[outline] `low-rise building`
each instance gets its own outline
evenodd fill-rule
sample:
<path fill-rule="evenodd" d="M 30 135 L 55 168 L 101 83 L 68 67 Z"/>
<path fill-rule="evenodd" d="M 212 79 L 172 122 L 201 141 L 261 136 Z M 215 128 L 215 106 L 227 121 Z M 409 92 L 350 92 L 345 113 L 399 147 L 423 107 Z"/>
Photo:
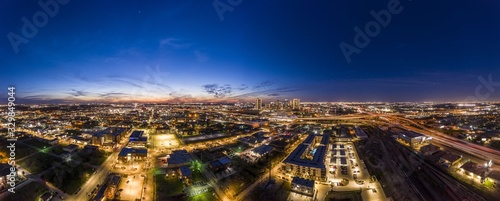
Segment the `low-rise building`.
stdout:
<path fill-rule="evenodd" d="M 167 165 L 169 168 L 174 167 L 179 167 L 189 165 L 192 161 L 192 159 L 188 152 L 185 150 L 175 150 L 171 154 L 167 156 Z"/>
<path fill-rule="evenodd" d="M 496 185 L 500 184 L 500 171 L 498 170 L 492 170 L 492 172 L 491 170 L 487 176 L 487 178 L 492 180 Z"/>
<path fill-rule="evenodd" d="M 435 145 L 430 144 L 428 145 L 422 146 L 420 149 L 420 153 L 425 156 L 429 156 L 439 151 L 440 149 L 440 147 Z"/>
<path fill-rule="evenodd" d="M 117 159 L 123 162 L 127 162 L 137 160 L 145 160 L 147 157 L 147 153 L 148 155 L 147 149 L 134 148 L 124 147 L 120 152 Z"/>
<path fill-rule="evenodd" d="M 274 147 L 276 151 L 283 152 L 289 148 L 289 143 L 286 142 L 282 140 L 277 140 L 270 143 L 270 145 Z"/>
<path fill-rule="evenodd" d="M 114 199 L 116 193 L 121 180 L 121 176 L 119 175 L 113 175 L 110 180 L 105 191 L 106 198 L 110 200 Z"/>
<path fill-rule="evenodd" d="M 464 174 L 483 180 L 487 172 L 486 170 L 488 169 L 483 165 L 477 164 L 471 161 L 468 161 L 459 168 L 464 172 Z"/>
<path fill-rule="evenodd" d="M 140 137 L 140 138 L 132 140 L 131 138 L 128 144 L 129 147 L 140 148 L 145 148 L 147 147 L 148 141 L 147 137 Z"/>
<path fill-rule="evenodd" d="M 86 146 L 85 145 L 91 144 L 92 140 L 91 138 L 85 138 L 78 136 L 72 136 L 69 138 L 69 142 L 72 143 L 82 146 Z"/>
<path fill-rule="evenodd" d="M 314 195 L 315 182 L 314 180 L 310 180 L 298 177 L 293 177 L 292 179 L 291 186 L 291 190 L 298 193 L 307 195 L 312 196 Z"/>
<path fill-rule="evenodd" d="M 458 155 L 448 152 L 446 154 L 440 157 L 440 162 L 444 164 L 448 167 L 458 164 L 462 158 L 463 157 Z"/>
<path fill-rule="evenodd" d="M 261 157 L 266 155 L 270 153 L 274 148 L 273 146 L 267 145 L 262 145 L 256 148 L 252 149 L 251 153 L 257 157 Z"/>
<path fill-rule="evenodd" d="M 231 160 L 230 159 L 226 157 L 223 157 L 219 159 L 211 162 L 209 163 L 209 167 L 215 172 L 224 170 L 230 166 L 231 162 Z"/>
<path fill-rule="evenodd" d="M 368 137 L 368 136 L 364 130 L 363 130 L 359 127 L 355 127 L 355 134 L 358 139 L 367 139 Z"/>
<path fill-rule="evenodd" d="M 87 133 L 91 135 L 93 145 L 98 145 L 103 146 L 101 145 L 109 144 L 108 145 L 120 142 L 124 137 L 127 132 L 127 128 L 117 127 L 109 127 L 105 129 L 100 131 Z"/>
<path fill-rule="evenodd" d="M 140 139 L 143 135 L 144 133 L 144 131 L 133 131 L 131 135 L 129 136 L 129 140 L 131 141 Z"/>
<path fill-rule="evenodd" d="M 178 172 L 181 177 L 185 179 L 187 178 L 191 178 L 192 176 L 192 172 L 190 168 L 188 167 L 190 166 L 182 166 L 180 167 Z"/>
<path fill-rule="evenodd" d="M 423 134 L 411 131 L 403 131 L 398 134 L 398 138 L 403 141 L 410 145 L 411 147 L 415 147 L 418 145 L 423 144 L 427 142 L 432 138 L 430 138 Z"/>

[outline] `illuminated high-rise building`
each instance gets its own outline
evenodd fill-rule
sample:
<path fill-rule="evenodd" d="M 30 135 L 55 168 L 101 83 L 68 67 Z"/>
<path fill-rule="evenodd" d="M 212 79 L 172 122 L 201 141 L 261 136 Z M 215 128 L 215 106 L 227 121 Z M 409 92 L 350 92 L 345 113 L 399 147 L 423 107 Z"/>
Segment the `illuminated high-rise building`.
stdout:
<path fill-rule="evenodd" d="M 300 99 L 293 99 L 292 102 L 292 109 L 300 109 Z"/>
<path fill-rule="evenodd" d="M 262 109 L 262 99 L 261 98 L 257 98 L 256 101 L 255 105 L 255 109 L 260 110 Z"/>

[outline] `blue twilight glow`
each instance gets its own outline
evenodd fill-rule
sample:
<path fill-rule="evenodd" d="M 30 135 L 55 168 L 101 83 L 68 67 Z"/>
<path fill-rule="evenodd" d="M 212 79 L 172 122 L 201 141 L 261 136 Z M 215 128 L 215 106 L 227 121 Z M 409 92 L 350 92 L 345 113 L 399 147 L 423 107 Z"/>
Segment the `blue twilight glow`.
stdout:
<path fill-rule="evenodd" d="M 462 100 L 474 94 L 477 86 L 482 83 L 477 77 L 492 75 L 492 81 L 500 82 L 500 1 L 399 1 L 402 11 L 391 19 L 359 54 L 353 53 L 349 64 L 338 45 L 344 42 L 354 46 L 355 26 L 365 30 L 364 25 L 376 19 L 369 12 L 387 9 L 389 0 L 317 1 L 244 1 L 223 14 L 223 22 L 211 1 L 174 1 L 170 0 L 130 1 L 86 1 L 72 0 L 58 8 L 53 17 L 49 15 L 47 24 L 37 28 L 37 33 L 25 43 L 19 44 L 17 54 L 8 38 L 9 32 L 23 36 L 23 16 L 31 22 L 38 11 L 44 11 L 36 1 L 5 0 L 0 9 L 0 61 L 1 67 L 0 86 L 16 85 L 18 99 L 23 102 L 149 101 L 235 101 L 250 100 L 256 97 L 271 100 L 297 97 L 304 101 L 425 101 Z M 488 100 L 498 99 L 500 91 L 482 89 L 482 94 L 489 93 Z M 0 98 L 7 97 L 1 90 Z"/>

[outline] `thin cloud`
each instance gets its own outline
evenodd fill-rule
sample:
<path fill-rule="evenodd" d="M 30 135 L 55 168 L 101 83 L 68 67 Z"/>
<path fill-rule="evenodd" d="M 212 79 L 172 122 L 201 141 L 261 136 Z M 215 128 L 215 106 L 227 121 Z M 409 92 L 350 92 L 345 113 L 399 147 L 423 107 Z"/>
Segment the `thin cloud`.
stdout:
<path fill-rule="evenodd" d="M 163 39 L 159 42 L 161 47 L 168 46 L 178 49 L 187 48 L 191 46 L 191 44 L 183 43 L 182 40 L 174 38 L 165 38 L 167 39 Z"/>
<path fill-rule="evenodd" d="M 198 50 L 195 50 L 194 53 L 197 59 L 197 61 L 203 63 L 208 61 L 209 59 L 209 57 L 204 53 Z"/>
<path fill-rule="evenodd" d="M 240 94 L 230 97 L 233 98 L 247 98 L 260 96 L 268 94 L 266 95 L 271 96 L 282 96 L 288 93 L 300 91 L 304 90 L 302 88 L 290 87 L 277 87 L 279 88 L 265 89 L 267 90 L 254 91 L 247 93 Z"/>
<path fill-rule="evenodd" d="M 232 90 L 232 87 L 228 84 L 220 86 L 217 84 L 207 84 L 202 86 L 205 92 L 212 95 L 216 98 L 223 98 L 231 94 Z"/>
<path fill-rule="evenodd" d="M 268 80 L 263 82 L 262 82 L 254 86 L 253 85 L 253 90 L 261 90 L 272 86 L 276 83 L 274 81 Z"/>
<path fill-rule="evenodd" d="M 79 90 L 72 89 L 70 93 L 69 91 L 68 94 L 73 96 L 75 97 L 84 96 L 85 96 L 89 93 Z"/>
<path fill-rule="evenodd" d="M 248 89 L 248 85 L 244 84 L 239 85 L 241 86 L 234 88 L 241 91 Z"/>

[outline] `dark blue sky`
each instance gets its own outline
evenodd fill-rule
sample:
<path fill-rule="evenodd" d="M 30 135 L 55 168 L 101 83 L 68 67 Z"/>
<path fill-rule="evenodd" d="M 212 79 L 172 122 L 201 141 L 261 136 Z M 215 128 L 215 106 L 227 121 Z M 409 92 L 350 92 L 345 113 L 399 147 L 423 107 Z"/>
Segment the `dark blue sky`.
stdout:
<path fill-rule="evenodd" d="M 18 99 L 28 102 L 97 101 L 224 101 L 251 100 L 258 96 L 268 100 L 299 98 L 304 101 L 460 101 L 472 96 L 479 100 L 500 100 L 500 86 L 485 87 L 477 76 L 500 83 L 500 2 L 491 0 L 463 1 L 448 1 L 401 0 L 399 8 L 402 12 L 391 15 L 391 21 L 373 37 L 368 45 L 350 56 L 352 62 L 348 63 L 338 44 L 344 42 L 354 46 L 355 26 L 365 30 L 365 25 L 374 19 L 370 11 L 388 10 L 388 0 L 343 0 L 339 1 L 321 0 L 312 1 L 298 0 L 277 1 L 243 0 L 241 4 L 232 6 L 225 0 L 218 0 L 233 9 L 224 13 L 222 21 L 212 1 L 167 0 L 163 1 L 85 1 L 73 0 L 59 8 L 44 26 L 42 17 L 37 18 L 42 24 L 32 38 L 23 36 L 24 16 L 32 24 L 34 15 L 45 13 L 36 1 L 4 0 L 0 12 L 0 42 L 1 86 L 16 85 Z M 28 42 L 12 46 L 9 33 L 25 38 Z"/>

